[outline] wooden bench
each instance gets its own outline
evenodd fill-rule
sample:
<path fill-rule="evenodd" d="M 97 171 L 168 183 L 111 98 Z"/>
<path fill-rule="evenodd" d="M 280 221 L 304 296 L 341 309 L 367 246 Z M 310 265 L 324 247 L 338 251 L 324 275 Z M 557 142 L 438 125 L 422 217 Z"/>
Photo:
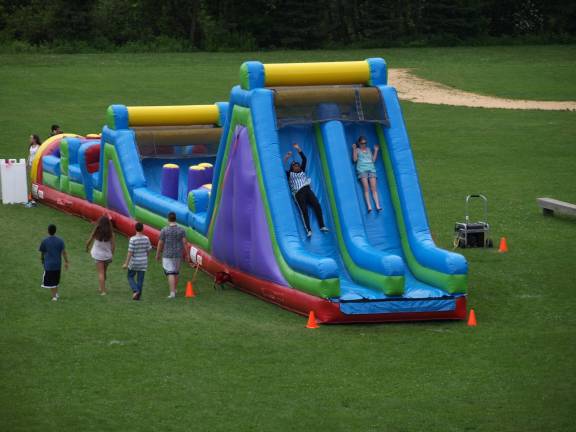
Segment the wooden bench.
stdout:
<path fill-rule="evenodd" d="M 572 216 L 576 216 L 576 205 L 558 200 L 550 198 L 537 198 L 537 203 L 542 209 L 544 215 L 550 216 L 554 215 L 555 212 Z"/>

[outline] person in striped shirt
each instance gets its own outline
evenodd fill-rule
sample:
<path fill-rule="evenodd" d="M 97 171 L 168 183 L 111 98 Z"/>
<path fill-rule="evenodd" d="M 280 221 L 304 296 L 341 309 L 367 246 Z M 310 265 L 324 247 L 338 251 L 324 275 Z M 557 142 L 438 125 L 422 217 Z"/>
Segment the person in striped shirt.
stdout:
<path fill-rule="evenodd" d="M 302 150 L 296 142 L 293 146 L 300 156 L 301 163 L 294 160 L 290 164 L 289 168 L 286 172 L 291 191 L 294 196 L 300 211 L 306 229 L 307 237 L 311 237 L 312 233 L 308 212 L 308 205 L 311 206 L 315 214 L 319 225 L 322 232 L 327 232 L 328 228 L 325 226 L 321 207 L 316 196 L 310 187 L 311 179 L 305 174 L 307 160 Z M 292 152 L 288 151 L 283 159 L 285 164 L 292 156 Z"/>
<path fill-rule="evenodd" d="M 152 247 L 149 238 L 143 234 L 143 224 L 138 221 L 135 225 L 136 235 L 131 237 L 129 241 L 128 251 L 126 259 L 123 265 L 123 269 L 128 269 L 128 281 L 133 292 L 132 299 L 135 300 L 140 300 L 142 293 L 144 278 L 148 263 L 148 254 Z"/>

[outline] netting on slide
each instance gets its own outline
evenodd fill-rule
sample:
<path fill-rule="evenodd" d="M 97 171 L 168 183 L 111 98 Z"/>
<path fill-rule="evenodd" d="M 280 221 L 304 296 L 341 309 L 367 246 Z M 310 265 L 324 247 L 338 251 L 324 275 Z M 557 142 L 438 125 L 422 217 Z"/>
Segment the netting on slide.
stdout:
<path fill-rule="evenodd" d="M 330 121 L 335 120 L 347 122 L 371 122 L 389 125 L 388 117 L 385 105 L 378 88 L 354 86 L 317 86 L 313 87 L 274 87 L 277 124 L 278 129 L 287 125 Z"/>
<path fill-rule="evenodd" d="M 193 126 L 173 126 L 151 127 L 136 127 L 132 128 L 136 135 L 136 140 L 141 159 L 148 158 L 161 158 L 165 159 L 176 158 L 187 158 L 212 157 L 216 155 L 220 139 L 222 132 L 222 128 L 208 125 L 195 125 Z"/>

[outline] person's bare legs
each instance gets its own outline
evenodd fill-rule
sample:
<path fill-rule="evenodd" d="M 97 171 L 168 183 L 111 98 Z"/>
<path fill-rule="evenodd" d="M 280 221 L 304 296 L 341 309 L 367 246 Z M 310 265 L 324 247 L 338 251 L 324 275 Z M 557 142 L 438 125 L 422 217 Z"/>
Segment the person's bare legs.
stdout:
<path fill-rule="evenodd" d="M 375 205 L 377 209 L 377 210 L 381 210 L 381 206 L 380 206 L 378 194 L 377 189 L 377 180 L 374 176 L 369 179 L 370 187 Z"/>
<path fill-rule="evenodd" d="M 109 265 L 110 262 L 105 262 L 104 265 L 104 279 L 106 285 L 107 277 L 107 269 Z M 105 285 L 105 287 L 104 288 L 107 293 L 108 290 Z M 108 284 L 108 289 L 110 286 L 110 284 Z"/>
<path fill-rule="evenodd" d="M 52 298 L 58 298 L 58 287 L 53 287 L 55 288 L 50 288 L 51 292 Z"/>
<path fill-rule="evenodd" d="M 106 279 L 106 272 L 108 264 L 108 263 L 101 261 L 97 261 L 96 265 L 98 273 L 99 289 L 100 294 L 104 295 L 107 293 L 105 285 Z"/>
<path fill-rule="evenodd" d="M 170 294 L 175 296 L 176 294 L 177 287 L 178 281 L 178 275 L 174 274 L 171 274 L 167 276 L 168 278 L 169 287 L 170 291 Z"/>
<path fill-rule="evenodd" d="M 368 179 L 364 177 L 361 178 L 360 178 L 363 188 L 364 193 L 364 197 L 368 211 L 372 210 L 369 192 L 369 191 Z"/>

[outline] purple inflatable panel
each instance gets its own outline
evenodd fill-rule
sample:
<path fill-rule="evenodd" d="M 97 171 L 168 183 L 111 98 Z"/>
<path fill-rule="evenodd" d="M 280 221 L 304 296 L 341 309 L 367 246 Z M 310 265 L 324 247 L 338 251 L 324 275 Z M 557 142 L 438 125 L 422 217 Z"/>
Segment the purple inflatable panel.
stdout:
<path fill-rule="evenodd" d="M 232 267 L 244 271 L 249 274 L 284 286 L 288 286 L 278 267 L 274 255 L 263 203 L 260 192 L 247 129 L 242 126 L 237 139 L 233 142 L 225 173 L 218 213 L 214 228 L 213 247 L 213 253 L 214 257 Z"/>
<path fill-rule="evenodd" d="M 161 187 L 161 191 L 162 195 L 177 200 L 178 198 L 179 174 L 179 166 L 175 164 L 165 164 L 162 168 Z"/>
<path fill-rule="evenodd" d="M 113 161 L 109 159 L 108 164 L 107 195 L 107 207 L 120 213 L 126 216 L 130 217 L 128 207 L 125 201 L 122 188 Z"/>

